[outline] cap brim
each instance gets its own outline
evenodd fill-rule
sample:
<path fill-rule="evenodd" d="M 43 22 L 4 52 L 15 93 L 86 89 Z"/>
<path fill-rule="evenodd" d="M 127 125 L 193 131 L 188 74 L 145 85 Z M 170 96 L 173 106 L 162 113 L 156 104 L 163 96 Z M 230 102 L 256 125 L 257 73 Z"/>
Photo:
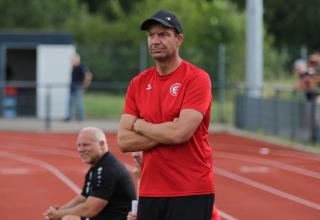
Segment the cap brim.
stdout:
<path fill-rule="evenodd" d="M 154 18 L 151 18 L 146 20 L 142 23 L 141 28 L 141 30 L 147 30 L 150 26 L 151 25 L 155 23 L 159 23 L 164 26 L 171 28 L 175 28 L 172 25 L 167 22 L 163 20 Z"/>

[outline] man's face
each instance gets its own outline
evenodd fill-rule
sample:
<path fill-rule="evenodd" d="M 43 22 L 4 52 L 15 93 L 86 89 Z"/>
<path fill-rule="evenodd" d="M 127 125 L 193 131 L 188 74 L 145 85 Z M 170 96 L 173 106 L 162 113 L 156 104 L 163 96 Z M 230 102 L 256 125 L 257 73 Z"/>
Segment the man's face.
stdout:
<path fill-rule="evenodd" d="M 71 62 L 73 66 L 76 66 L 80 64 L 81 63 L 80 58 L 80 56 L 79 55 L 75 55 L 71 58 Z"/>
<path fill-rule="evenodd" d="M 157 25 L 152 25 L 148 30 L 148 43 L 149 51 L 151 55 L 154 59 L 159 61 L 169 59 L 174 56 L 178 53 L 178 49 L 183 39 L 183 35 L 179 34 L 178 34 L 173 30 L 175 29 L 165 27 L 159 24 L 159 25 L 155 24 Z"/>
<path fill-rule="evenodd" d="M 79 134 L 77 141 L 77 149 L 80 157 L 83 162 L 86 163 L 93 165 L 97 163 L 100 159 L 103 154 L 101 143 L 93 138 L 92 134 L 91 134 L 87 132 Z"/>

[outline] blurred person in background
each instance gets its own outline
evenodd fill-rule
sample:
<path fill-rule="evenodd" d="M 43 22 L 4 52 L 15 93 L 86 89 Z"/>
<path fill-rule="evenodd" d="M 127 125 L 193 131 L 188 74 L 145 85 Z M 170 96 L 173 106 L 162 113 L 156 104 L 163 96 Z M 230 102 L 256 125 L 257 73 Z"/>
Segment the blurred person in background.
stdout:
<path fill-rule="evenodd" d="M 128 171 L 122 163 L 112 155 L 108 148 L 106 137 L 103 131 L 94 127 L 86 127 L 80 131 L 77 140 L 77 149 L 80 157 L 83 162 L 92 165 L 85 176 L 85 180 L 81 194 L 72 199 L 72 200 L 61 206 L 50 206 L 44 214 L 45 220 L 104 220 L 108 219 L 115 220 L 125 220 L 129 211 L 131 210 L 131 201 L 136 199 L 136 194 L 133 181 Z"/>
<path fill-rule="evenodd" d="M 313 70 L 310 70 L 314 72 L 311 72 L 317 75 L 319 75 L 320 73 L 320 51 L 316 51 L 312 53 L 309 57 L 308 62 L 309 60 L 308 67 L 312 69 Z"/>
<path fill-rule="evenodd" d="M 319 81 L 319 73 L 317 72 L 319 68 L 320 64 L 320 59 L 318 60 L 317 54 L 311 54 L 309 57 L 308 61 L 302 60 L 304 59 L 299 59 L 294 62 L 293 71 L 297 74 L 298 80 L 297 84 L 296 82 L 295 88 L 297 91 L 301 91 L 305 93 L 306 100 L 311 102 L 317 99 L 317 98 L 319 94 L 317 90 L 318 85 Z"/>
<path fill-rule="evenodd" d="M 70 90 L 68 105 L 67 116 L 65 119 L 67 122 L 71 120 L 73 116 L 74 112 L 74 105 L 76 111 L 75 111 L 77 118 L 78 122 L 84 120 L 85 114 L 84 108 L 83 95 L 85 90 L 90 84 L 92 80 L 92 74 L 86 66 L 81 63 L 81 58 L 79 54 L 75 54 L 71 59 L 72 65 L 71 79 Z"/>
<path fill-rule="evenodd" d="M 141 178 L 139 190 L 139 200 L 137 220 L 174 220 L 178 219 L 189 220 L 210 220 L 212 215 L 212 209 L 214 202 L 214 189 L 213 172 L 212 149 L 208 142 L 208 129 L 210 121 L 210 111 L 212 99 L 211 88 L 211 80 L 208 74 L 203 70 L 182 59 L 179 54 L 179 50 L 184 38 L 182 25 L 175 14 L 166 10 L 160 10 L 142 23 L 141 30 L 146 31 L 149 51 L 155 62 L 154 66 L 142 72 L 131 81 L 127 90 L 124 111 L 120 120 L 118 134 L 118 145 L 122 152 L 128 152 L 143 151 L 141 170 Z"/>

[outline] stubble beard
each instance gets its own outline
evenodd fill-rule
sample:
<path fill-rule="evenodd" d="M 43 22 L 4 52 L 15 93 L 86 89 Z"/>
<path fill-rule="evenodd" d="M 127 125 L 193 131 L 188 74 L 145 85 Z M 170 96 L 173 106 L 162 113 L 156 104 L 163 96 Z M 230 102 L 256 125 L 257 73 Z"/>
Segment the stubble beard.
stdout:
<path fill-rule="evenodd" d="M 157 62 L 161 62 L 170 61 L 174 56 L 174 54 L 171 54 L 166 51 L 163 51 L 165 52 L 153 54 L 151 53 L 152 58 Z"/>

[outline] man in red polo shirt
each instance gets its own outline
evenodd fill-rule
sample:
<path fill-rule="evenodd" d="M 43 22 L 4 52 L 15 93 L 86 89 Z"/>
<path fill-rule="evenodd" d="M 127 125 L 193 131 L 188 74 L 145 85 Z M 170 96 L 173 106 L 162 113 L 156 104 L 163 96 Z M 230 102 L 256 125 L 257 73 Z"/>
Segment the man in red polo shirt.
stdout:
<path fill-rule="evenodd" d="M 210 220 L 214 201 L 212 150 L 208 143 L 208 129 L 210 120 L 211 94 L 211 80 L 207 73 L 183 59 L 179 55 L 179 48 L 183 40 L 183 28 L 175 14 L 165 10 L 160 10 L 142 23 L 141 29 L 147 31 L 149 52 L 155 61 L 155 66 L 143 71 L 131 81 L 127 91 L 124 111 L 120 121 L 118 136 L 118 145 L 123 152 L 143 151 L 143 159 L 141 169 L 141 179 L 139 193 L 138 220 L 175 220 L 179 219 L 188 220 Z"/>

